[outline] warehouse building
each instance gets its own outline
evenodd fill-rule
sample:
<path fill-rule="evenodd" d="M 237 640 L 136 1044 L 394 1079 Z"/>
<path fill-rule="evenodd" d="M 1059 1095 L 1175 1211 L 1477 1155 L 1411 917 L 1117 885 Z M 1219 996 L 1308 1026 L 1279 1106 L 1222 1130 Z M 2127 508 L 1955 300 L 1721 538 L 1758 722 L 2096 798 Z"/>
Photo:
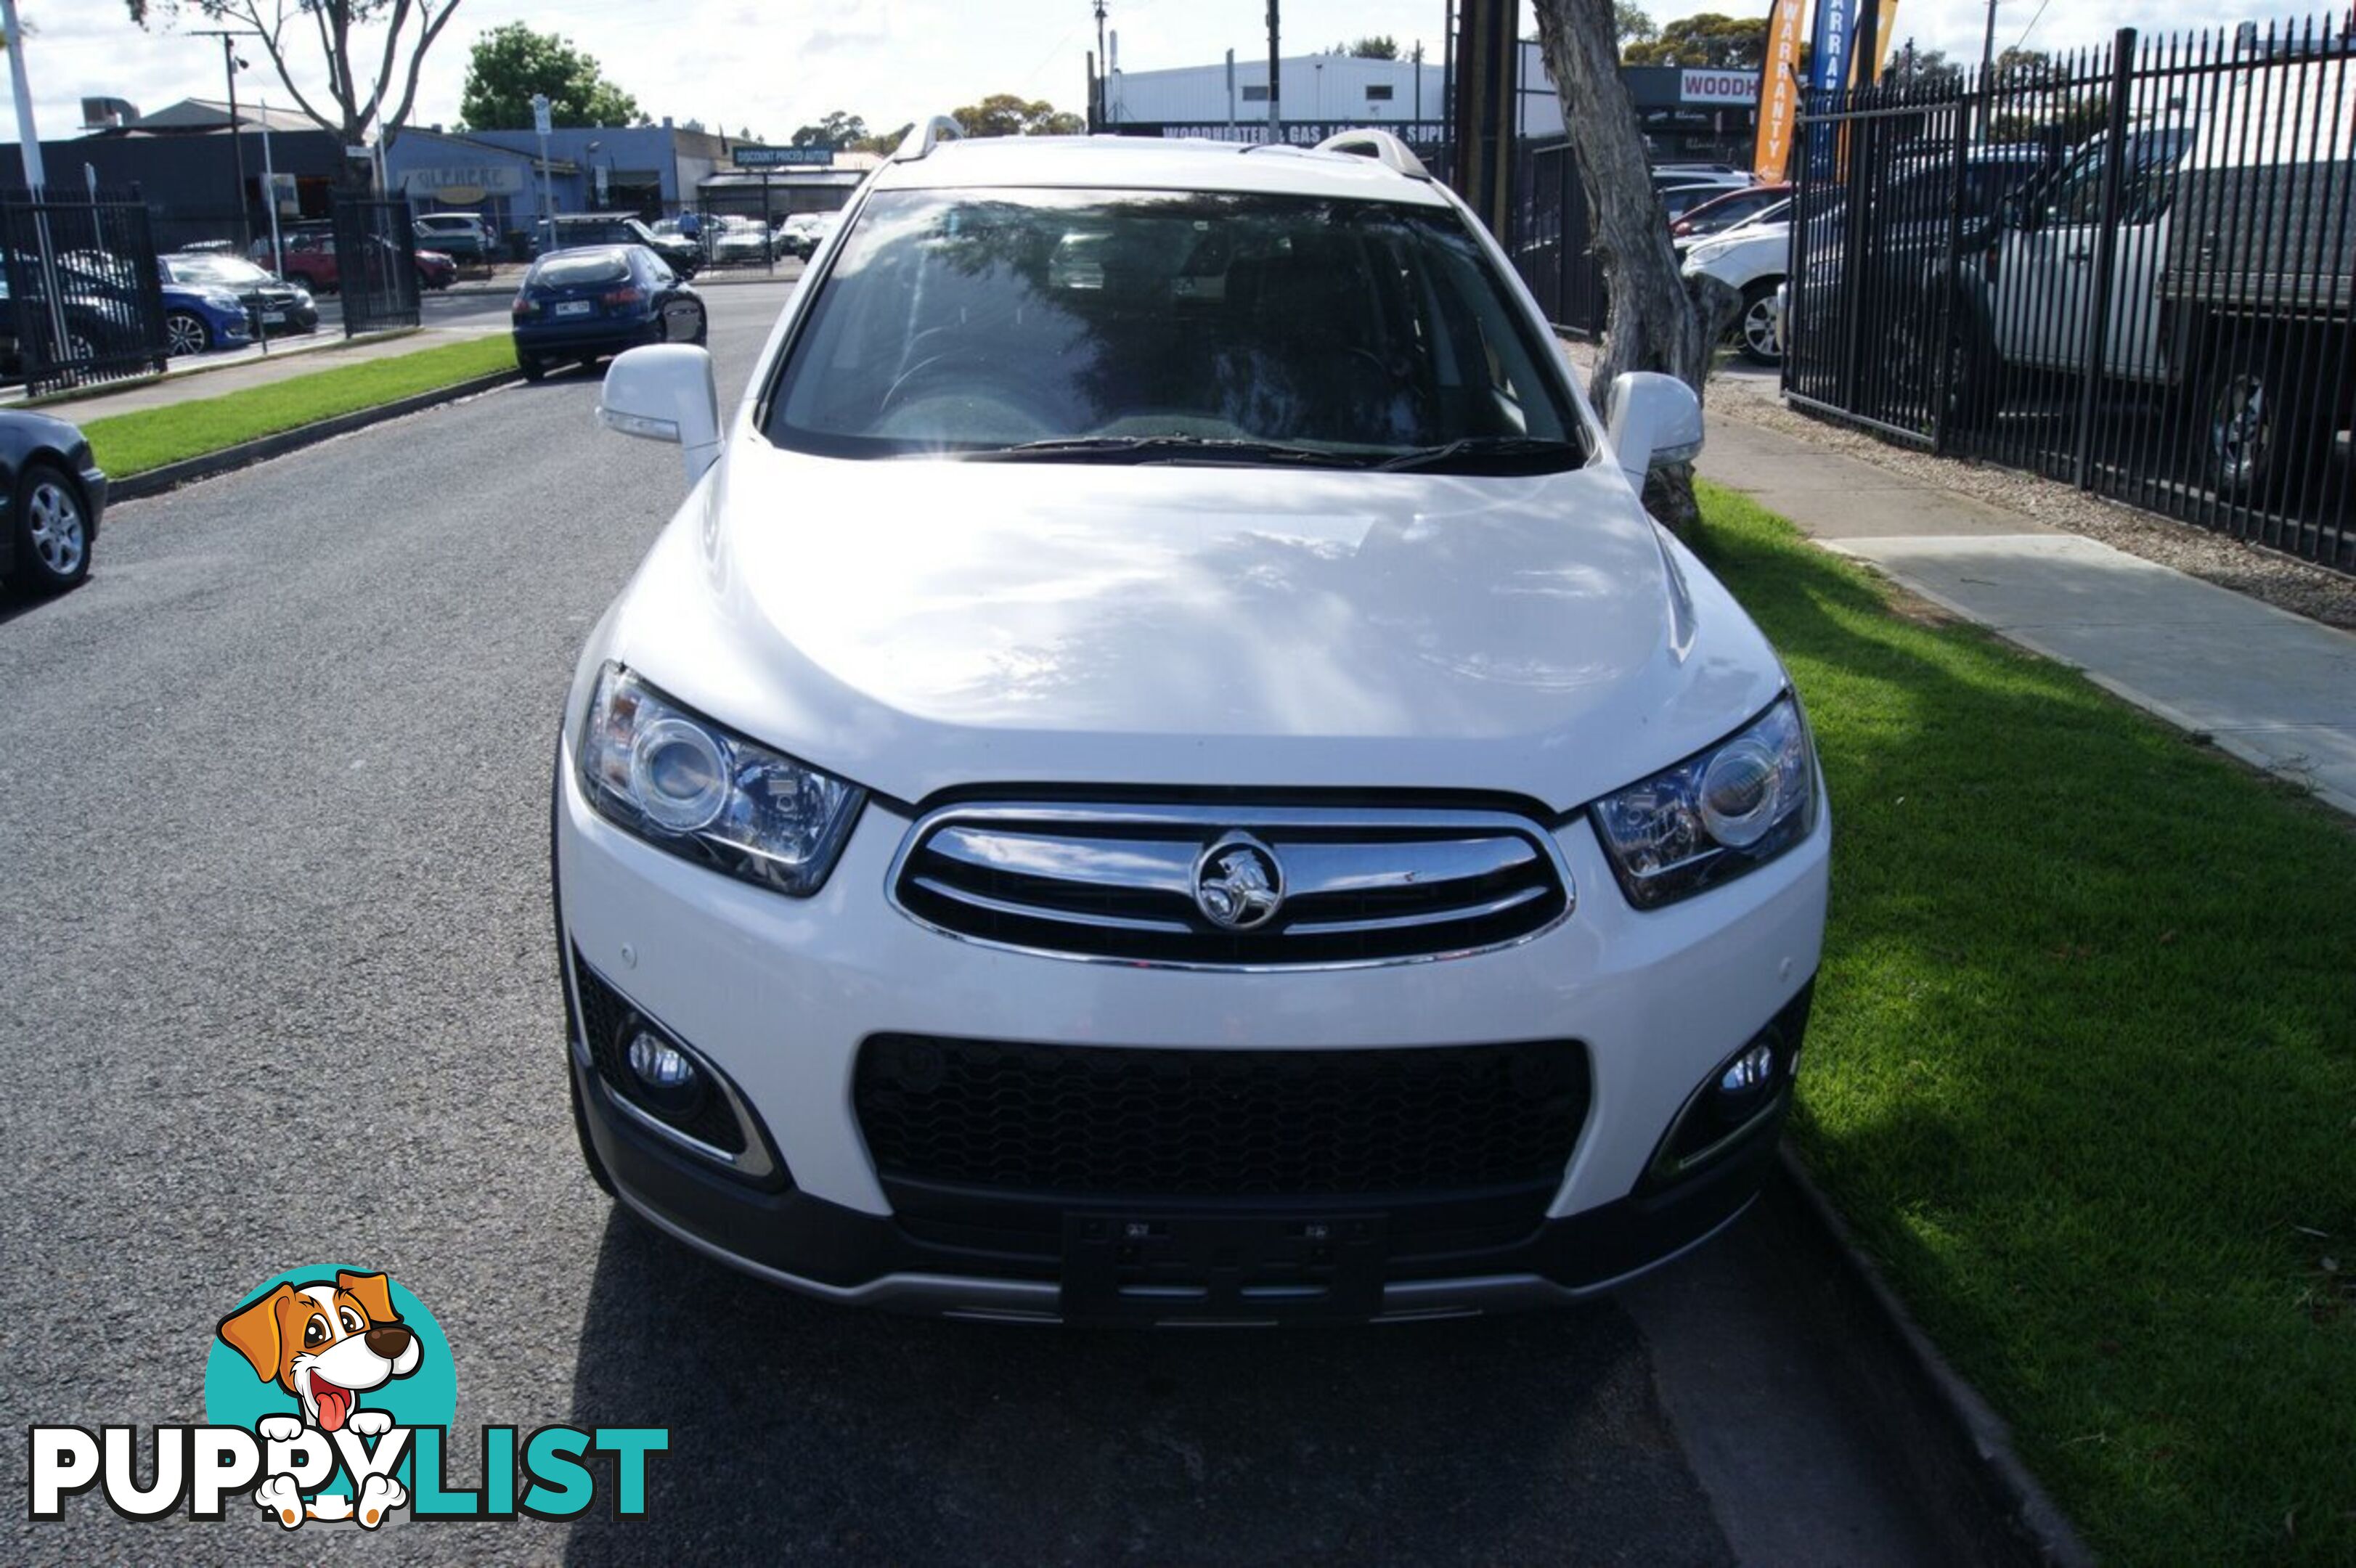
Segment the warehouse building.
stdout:
<path fill-rule="evenodd" d="M 1437 140 L 1448 113 L 1445 63 L 1432 59 L 1386 60 L 1323 53 L 1280 59 L 1278 109 L 1290 141 L 1313 143 L 1329 130 L 1352 125 L 1390 125 L 1412 142 Z M 1255 140 L 1265 137 L 1269 101 L 1268 60 L 1239 48 L 1231 62 L 1140 71 L 1113 70 L 1105 83 L 1104 131 Z M 1753 132 L 1759 72 L 1630 66 L 1622 71 L 1655 159 L 1734 157 L 1746 162 Z M 1564 132 L 1560 105 L 1536 42 L 1523 42 L 1516 128 L 1522 136 L 1541 142 L 1559 139 Z"/>

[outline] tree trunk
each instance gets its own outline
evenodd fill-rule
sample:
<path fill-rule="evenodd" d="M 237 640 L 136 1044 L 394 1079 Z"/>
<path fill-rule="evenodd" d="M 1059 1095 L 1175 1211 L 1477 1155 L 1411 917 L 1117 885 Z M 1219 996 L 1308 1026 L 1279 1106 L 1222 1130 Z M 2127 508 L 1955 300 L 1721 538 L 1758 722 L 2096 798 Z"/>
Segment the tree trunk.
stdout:
<path fill-rule="evenodd" d="M 1616 22 L 1611 0 L 1531 0 L 1544 58 L 1561 101 L 1566 131 L 1580 169 L 1597 250 L 1607 280 L 1609 301 L 1602 356 L 1590 379 L 1590 393 L 1600 407 L 1614 378 L 1627 370 L 1654 370 L 1676 375 L 1701 396 L 1713 345 L 1724 320 L 1705 322 L 1685 286 L 1669 235 L 1669 223 L 1653 185 L 1635 112 L 1620 75 Z M 1697 520 L 1690 465 L 1678 464 L 1651 474 L 1643 490 L 1647 509 L 1676 533 L 1689 535 Z M 1712 302 L 1714 317 L 1724 302 Z"/>

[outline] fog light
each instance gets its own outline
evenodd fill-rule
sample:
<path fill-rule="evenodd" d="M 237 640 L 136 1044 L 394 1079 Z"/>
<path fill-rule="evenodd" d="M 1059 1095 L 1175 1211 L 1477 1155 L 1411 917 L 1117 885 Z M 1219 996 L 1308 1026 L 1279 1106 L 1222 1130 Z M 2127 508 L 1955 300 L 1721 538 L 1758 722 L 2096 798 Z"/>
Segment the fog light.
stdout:
<path fill-rule="evenodd" d="M 653 1031 L 639 1029 L 629 1043 L 626 1059 L 645 1099 L 657 1109 L 676 1113 L 691 1107 L 701 1095 L 701 1075 L 691 1059 Z"/>
<path fill-rule="evenodd" d="M 1719 1093 L 1730 1096 L 1747 1095 L 1771 1083 L 1774 1077 L 1775 1060 L 1772 1047 L 1764 1043 L 1754 1043 L 1726 1068 L 1719 1082 Z"/>
<path fill-rule="evenodd" d="M 1786 1099 L 1797 1065 L 1813 990 L 1813 980 L 1761 1029 L 1694 1086 L 1657 1147 L 1642 1186 L 1657 1189 L 1740 1149 L 1756 1147 L 1759 1136 L 1770 1132 Z"/>

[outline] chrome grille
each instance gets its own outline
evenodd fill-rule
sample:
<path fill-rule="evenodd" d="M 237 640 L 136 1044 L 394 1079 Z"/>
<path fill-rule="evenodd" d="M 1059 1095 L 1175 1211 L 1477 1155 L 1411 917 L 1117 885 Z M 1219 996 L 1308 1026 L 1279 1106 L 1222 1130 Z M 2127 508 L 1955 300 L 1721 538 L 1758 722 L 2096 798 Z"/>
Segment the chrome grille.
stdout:
<path fill-rule="evenodd" d="M 966 939 L 1058 956 L 1202 967 L 1328 966 L 1417 961 L 1483 951 L 1525 940 L 1565 917 L 1573 903 L 1570 883 L 1549 834 L 1508 812 L 1042 804 L 951 805 L 913 827 L 892 874 L 894 901 L 919 923 Z M 1222 876 L 1213 859 L 1239 843 L 1267 857 L 1282 898 L 1275 914 L 1249 930 L 1222 926 L 1197 896 L 1201 880 Z"/>

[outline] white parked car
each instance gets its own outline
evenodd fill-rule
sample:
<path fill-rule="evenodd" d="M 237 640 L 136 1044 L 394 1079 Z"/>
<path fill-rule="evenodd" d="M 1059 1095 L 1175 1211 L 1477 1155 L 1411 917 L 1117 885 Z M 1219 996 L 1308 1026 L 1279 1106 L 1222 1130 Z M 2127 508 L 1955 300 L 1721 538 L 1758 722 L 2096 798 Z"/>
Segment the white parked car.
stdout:
<path fill-rule="evenodd" d="M 1791 240 L 1788 198 L 1740 225 L 1692 243 L 1685 251 L 1683 272 L 1688 277 L 1707 274 L 1740 293 L 1742 304 L 1733 329 L 1733 340 L 1743 356 L 1754 363 L 1772 368 L 1782 364 L 1783 351 L 1775 309 L 1775 293 L 1788 273 Z"/>
<path fill-rule="evenodd" d="M 1831 829 L 1805 722 L 1777 656 L 1728 592 L 1639 506 L 1647 468 L 1698 449 L 1698 405 L 1681 382 L 1632 374 L 1592 411 L 1531 299 L 1472 215 L 1387 133 L 1355 132 L 1315 151 L 1111 138 L 957 140 L 936 120 L 867 181 L 723 423 L 706 354 L 672 345 L 622 355 L 604 383 L 603 421 L 684 449 L 688 498 L 587 640 L 565 705 L 552 837 L 575 1114 L 592 1173 L 655 1228 L 755 1275 L 835 1300 L 1006 1319 L 1241 1321 L 1416 1317 L 1560 1301 L 1609 1285 L 1699 1243 L 1745 1209 L 1772 1165 L 1820 956 Z"/>
<path fill-rule="evenodd" d="M 769 261 L 776 252 L 775 240 L 766 224 L 750 217 L 728 216 L 706 219 L 710 231 L 704 238 L 714 263 L 760 263 Z"/>

